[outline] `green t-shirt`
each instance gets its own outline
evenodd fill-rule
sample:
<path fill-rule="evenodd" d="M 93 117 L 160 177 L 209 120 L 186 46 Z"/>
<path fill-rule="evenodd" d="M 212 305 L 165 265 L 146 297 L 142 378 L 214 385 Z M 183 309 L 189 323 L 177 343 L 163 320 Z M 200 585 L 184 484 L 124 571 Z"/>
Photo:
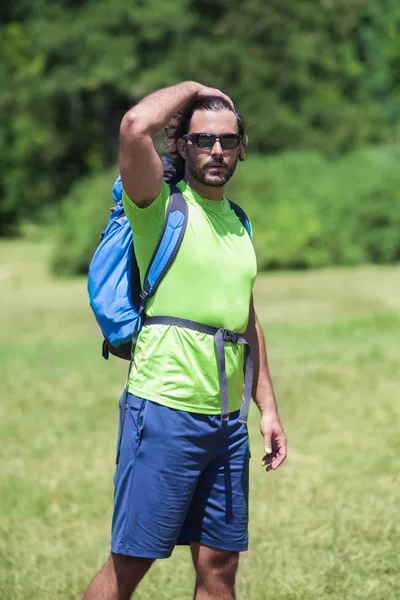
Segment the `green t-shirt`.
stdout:
<path fill-rule="evenodd" d="M 216 327 L 221 327 L 243 333 L 247 326 L 251 296 L 257 268 L 254 250 L 248 234 L 225 198 L 221 201 L 204 199 L 182 181 L 177 185 L 188 205 L 188 223 L 182 244 L 173 263 L 152 298 L 147 303 L 146 312 L 148 316 L 173 316 L 192 320 Z M 212 336 L 184 328 L 167 325 L 152 325 L 143 327 L 138 339 L 128 387 L 130 393 L 176 409 L 205 414 L 218 414 L 221 410 L 220 388 L 217 356 Z M 123 205 L 134 234 L 135 252 L 142 282 L 162 230 L 170 194 L 170 187 L 164 182 L 162 190 L 152 204 L 145 208 L 140 208 L 123 193 Z M 226 368 L 230 411 L 238 410 L 241 402 L 244 375 L 243 371 L 244 353 L 243 346 L 227 342 L 225 346 Z"/>

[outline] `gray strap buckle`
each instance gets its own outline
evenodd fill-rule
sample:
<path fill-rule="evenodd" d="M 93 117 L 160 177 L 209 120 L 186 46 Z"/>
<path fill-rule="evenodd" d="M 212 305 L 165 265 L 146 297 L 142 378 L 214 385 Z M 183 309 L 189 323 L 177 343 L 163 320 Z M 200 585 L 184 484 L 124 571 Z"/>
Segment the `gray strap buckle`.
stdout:
<path fill-rule="evenodd" d="M 231 342 L 237 344 L 239 336 L 237 332 L 230 330 L 226 329 L 222 329 L 222 337 L 225 342 Z"/>

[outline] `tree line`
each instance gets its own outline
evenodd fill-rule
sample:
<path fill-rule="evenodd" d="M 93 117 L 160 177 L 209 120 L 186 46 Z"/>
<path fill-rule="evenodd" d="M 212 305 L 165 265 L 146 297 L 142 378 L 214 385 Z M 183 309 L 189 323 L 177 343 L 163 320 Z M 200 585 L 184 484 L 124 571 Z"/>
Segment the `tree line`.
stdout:
<path fill-rule="evenodd" d="M 226 91 L 248 122 L 251 152 L 272 154 L 287 150 L 311 150 L 333 157 L 365 145 L 389 143 L 395 138 L 400 118 L 400 46 L 399 42 L 400 6 L 396 0 L 259 0 L 162 0 L 4 0 L 0 13 L 0 234 L 12 233 L 22 219 L 40 219 L 69 193 L 73 183 L 86 176 L 98 174 L 116 163 L 118 148 L 118 130 L 121 117 L 130 106 L 152 90 L 188 79 L 194 79 Z"/>

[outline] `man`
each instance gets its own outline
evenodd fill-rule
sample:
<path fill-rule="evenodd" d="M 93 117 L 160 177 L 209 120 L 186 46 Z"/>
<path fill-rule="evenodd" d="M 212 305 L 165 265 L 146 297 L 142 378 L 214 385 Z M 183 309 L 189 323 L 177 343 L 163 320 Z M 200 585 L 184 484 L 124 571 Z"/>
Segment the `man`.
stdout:
<path fill-rule="evenodd" d="M 156 558 L 167 558 L 177 543 L 190 545 L 196 576 L 194 600 L 231 600 L 235 598 L 234 586 L 240 551 L 247 550 L 249 445 L 242 400 L 244 376 L 245 339 L 251 348 L 255 372 L 252 395 L 261 412 L 261 428 L 266 454 L 261 462 L 268 470 L 277 468 L 286 457 L 286 440 L 278 414 L 268 370 L 263 333 L 254 311 L 252 292 L 256 271 L 255 255 L 249 235 L 223 195 L 225 185 L 235 171 L 237 161 L 245 158 L 247 139 L 244 123 L 235 110 L 231 100 L 221 92 L 193 82 L 186 82 L 151 94 L 126 114 L 121 125 L 120 168 L 124 191 L 124 207 L 134 233 L 135 247 L 142 283 L 162 229 L 171 190 L 163 180 L 163 164 L 153 144 L 153 136 L 164 127 L 167 132 L 166 147 L 176 158 L 184 179 L 177 184 L 189 208 L 188 224 L 181 247 L 173 263 L 146 309 L 147 317 L 164 315 L 207 325 L 228 333 L 223 346 L 226 389 L 221 389 L 221 375 L 213 337 L 195 328 L 161 323 L 144 326 L 138 339 L 132 371 L 127 384 L 129 393 L 120 437 L 119 460 L 115 477 L 115 498 L 111 555 L 84 595 L 84 600 L 124 600 L 129 598 Z M 222 397 L 229 399 L 228 414 L 221 405 Z"/>

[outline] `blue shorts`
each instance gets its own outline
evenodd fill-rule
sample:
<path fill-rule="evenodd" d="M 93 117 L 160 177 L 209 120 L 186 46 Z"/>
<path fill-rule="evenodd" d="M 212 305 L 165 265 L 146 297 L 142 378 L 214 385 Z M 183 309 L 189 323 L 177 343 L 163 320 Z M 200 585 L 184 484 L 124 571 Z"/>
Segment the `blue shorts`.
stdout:
<path fill-rule="evenodd" d="M 221 415 L 203 415 L 174 409 L 128 394 L 125 416 L 121 437 L 119 460 L 114 478 L 115 488 L 111 551 L 115 553 L 146 558 L 168 558 L 177 544 L 188 544 L 192 542 L 228 551 L 245 551 L 248 546 L 248 505 L 249 445 L 246 425 L 238 421 L 239 411 L 230 414 L 229 421 L 221 421 Z"/>

